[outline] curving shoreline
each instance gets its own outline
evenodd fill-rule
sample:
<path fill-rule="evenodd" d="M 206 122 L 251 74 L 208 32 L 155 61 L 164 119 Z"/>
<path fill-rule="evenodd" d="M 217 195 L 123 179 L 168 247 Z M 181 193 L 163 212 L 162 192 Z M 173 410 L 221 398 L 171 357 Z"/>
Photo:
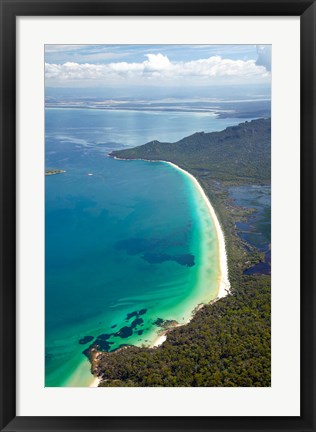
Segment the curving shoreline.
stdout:
<path fill-rule="evenodd" d="M 191 181 L 192 181 L 202 197 L 205 203 L 214 226 L 217 239 L 219 262 L 219 283 L 217 296 L 208 303 L 213 303 L 226 296 L 230 293 L 230 284 L 228 276 L 228 269 L 227 258 L 224 235 L 215 211 L 202 187 L 196 178 L 191 174 L 182 168 L 172 162 L 160 160 L 152 160 L 136 159 L 138 160 L 142 160 L 146 162 L 162 162 L 170 165 L 184 174 L 189 177 Z M 202 303 L 196 306 L 193 310 L 190 317 L 186 323 L 182 323 L 176 326 L 159 333 L 153 343 L 148 347 L 152 349 L 159 347 L 167 340 L 167 335 L 173 328 L 188 324 L 193 318 L 197 311 L 198 311 L 206 305 Z M 99 377 L 93 374 L 89 387 L 98 387 L 101 381 Z M 114 156 L 113 158 L 119 160 L 136 160 L 134 159 L 125 159 Z"/>
<path fill-rule="evenodd" d="M 193 182 L 199 191 L 204 200 L 207 207 L 215 228 L 216 234 L 218 241 L 219 256 L 220 274 L 220 278 L 218 295 L 214 300 L 224 297 L 230 292 L 230 284 L 228 276 L 227 253 L 226 255 L 225 240 L 224 235 L 218 219 L 216 215 L 215 211 L 202 187 L 196 178 L 191 174 L 187 171 L 181 168 L 177 165 L 171 162 L 161 161 L 169 164 L 182 172 L 190 178 Z"/>
<path fill-rule="evenodd" d="M 190 173 L 172 162 L 161 160 L 131 159 L 127 159 L 110 156 L 117 160 L 123 160 L 127 161 L 134 160 L 141 160 L 147 162 L 160 162 L 168 164 L 172 166 L 190 178 L 202 197 L 205 203 L 214 226 L 217 238 L 220 271 L 218 292 L 216 297 L 209 302 L 212 303 L 226 296 L 230 293 L 230 284 L 228 276 L 228 270 L 227 257 L 224 234 L 214 209 L 204 190 L 196 178 Z M 150 348 L 160 347 L 167 338 L 167 333 L 173 329 L 167 329 L 167 330 L 159 334 L 155 340 L 150 346 Z M 188 324 L 192 319 L 197 311 L 201 309 L 205 304 L 200 304 L 193 310 L 188 322 L 179 324 L 179 326 Z"/>

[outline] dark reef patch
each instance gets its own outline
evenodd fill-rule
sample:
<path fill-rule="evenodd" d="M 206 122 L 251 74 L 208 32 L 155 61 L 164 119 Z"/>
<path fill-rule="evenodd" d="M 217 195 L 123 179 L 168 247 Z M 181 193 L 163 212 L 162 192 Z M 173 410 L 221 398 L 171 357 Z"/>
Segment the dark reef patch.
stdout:
<path fill-rule="evenodd" d="M 79 339 L 78 343 L 81 344 L 86 344 L 92 341 L 95 338 L 92 336 L 84 336 L 83 338 Z"/>
<path fill-rule="evenodd" d="M 129 321 L 132 317 L 135 317 L 137 319 L 140 317 L 138 316 L 144 315 L 147 311 L 147 309 L 142 309 L 138 312 L 139 311 L 134 311 L 127 314 L 125 320 L 125 321 Z M 144 322 L 143 321 L 142 318 L 140 324 Z"/>
<path fill-rule="evenodd" d="M 83 351 L 81 352 L 89 359 L 91 359 L 91 356 L 92 350 L 109 352 L 111 348 L 111 345 L 113 345 L 113 342 L 109 342 L 106 340 L 96 338 L 94 342 L 87 348 Z"/>
<path fill-rule="evenodd" d="M 106 334 L 102 334 L 96 337 L 98 338 L 96 339 L 105 340 L 109 339 L 113 334 L 114 333 L 108 334 L 104 333 Z"/>
<path fill-rule="evenodd" d="M 82 350 L 82 354 L 84 354 L 90 361 L 90 353 L 92 346 L 88 347 L 90 348 L 86 348 L 83 352 Z"/>
<path fill-rule="evenodd" d="M 100 339 L 96 339 L 93 345 L 94 345 L 94 349 L 95 348 L 99 351 L 109 351 L 111 347 L 110 348 L 110 343 L 105 340 Z"/>
<path fill-rule="evenodd" d="M 157 318 L 154 322 L 153 324 L 160 327 L 163 325 L 164 321 L 162 318 Z"/>
<path fill-rule="evenodd" d="M 137 311 L 133 311 L 133 312 L 127 314 L 126 319 L 127 322 L 130 318 L 134 317 L 137 317 L 138 316 L 138 312 Z"/>
<path fill-rule="evenodd" d="M 152 239 L 133 238 L 131 239 L 119 241 L 116 243 L 116 247 L 118 250 L 122 250 L 126 252 L 127 254 L 132 255 L 136 255 L 143 252 L 147 250 L 152 250 L 152 249 L 157 247 L 161 241 L 162 240 Z"/>
<path fill-rule="evenodd" d="M 151 264 L 158 264 L 167 261 L 174 261 L 181 265 L 189 267 L 191 267 L 195 265 L 195 259 L 194 255 L 190 254 L 172 255 L 171 255 L 164 253 L 146 253 L 143 255 L 143 259 Z"/>
<path fill-rule="evenodd" d="M 163 253 L 145 253 L 142 258 L 146 261 L 151 264 L 155 264 L 160 263 L 171 260 L 171 256 L 167 254 Z"/>
<path fill-rule="evenodd" d="M 141 309 L 138 314 L 140 315 L 144 315 L 147 311 L 147 309 Z"/>
<path fill-rule="evenodd" d="M 117 337 L 125 338 L 129 337 L 133 334 L 133 330 L 132 327 L 125 326 L 121 328 L 115 335 Z"/>
<path fill-rule="evenodd" d="M 133 346 L 128 344 L 120 344 L 118 347 L 116 343 L 108 340 L 114 337 L 124 338 L 122 339 L 128 338 L 133 335 L 134 330 L 135 328 L 135 334 L 142 335 L 144 330 L 137 330 L 137 326 L 144 326 L 144 321 L 141 315 L 147 314 L 147 309 L 143 308 L 138 311 L 137 310 L 127 313 L 125 321 L 131 321 L 130 325 L 122 326 L 117 332 L 109 333 L 105 333 L 99 334 L 91 344 L 82 352 L 87 358 L 91 360 L 93 351 L 113 352 L 122 347 L 127 346 Z M 92 336 L 86 336 L 78 341 L 83 344 L 90 342 L 95 338 Z M 115 328 L 119 325 L 115 324 L 111 326 L 112 329 Z M 116 346 L 113 350 L 112 345 Z"/>
<path fill-rule="evenodd" d="M 133 322 L 132 320 L 131 327 L 134 328 L 138 325 L 139 325 L 143 324 L 144 320 L 141 318 L 136 318 Z"/>
<path fill-rule="evenodd" d="M 150 239 L 138 238 L 133 238 L 116 242 L 116 249 L 124 251 L 130 255 L 135 255 L 142 254 L 142 258 L 148 262 L 154 264 L 161 263 L 167 261 L 174 261 L 181 265 L 190 267 L 194 265 L 194 256 L 190 254 L 174 255 L 166 253 L 170 247 L 184 246 L 188 243 L 187 235 L 191 228 L 191 222 L 185 228 L 173 233 L 173 235 L 163 239 L 158 239 L 154 238 Z"/>
<path fill-rule="evenodd" d="M 182 265 L 184 266 L 191 267 L 195 265 L 195 259 L 194 255 L 190 254 L 183 254 L 181 255 L 175 255 L 173 258 L 177 263 Z"/>

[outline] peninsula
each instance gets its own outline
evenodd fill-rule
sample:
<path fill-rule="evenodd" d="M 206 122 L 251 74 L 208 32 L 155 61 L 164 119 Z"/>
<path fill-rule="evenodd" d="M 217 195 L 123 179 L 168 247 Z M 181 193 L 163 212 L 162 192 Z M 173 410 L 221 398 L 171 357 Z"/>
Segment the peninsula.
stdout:
<path fill-rule="evenodd" d="M 265 274 L 251 275 L 245 274 L 245 270 L 263 259 L 262 253 L 239 237 L 236 228 L 236 223 L 241 221 L 253 211 L 251 209 L 238 207 L 229 199 L 228 188 L 234 185 L 269 185 L 271 176 L 271 119 L 258 119 L 227 128 L 223 131 L 210 133 L 198 132 L 175 143 L 152 141 L 136 148 L 114 151 L 109 156 L 121 159 L 141 159 L 151 161 L 165 161 L 174 164 L 194 177 L 211 203 L 224 235 L 227 255 L 229 291 L 216 301 L 197 309 L 191 321 L 186 325 L 167 329 L 167 338 L 162 338 L 162 344 L 153 348 L 130 346 L 121 348 L 113 352 L 91 352 L 89 357 L 91 361 L 91 371 L 99 380 L 99 386 L 138 387 L 165 386 L 170 387 L 193 386 L 218 387 L 267 387 L 271 385 L 271 347 L 270 294 L 271 276 Z"/>

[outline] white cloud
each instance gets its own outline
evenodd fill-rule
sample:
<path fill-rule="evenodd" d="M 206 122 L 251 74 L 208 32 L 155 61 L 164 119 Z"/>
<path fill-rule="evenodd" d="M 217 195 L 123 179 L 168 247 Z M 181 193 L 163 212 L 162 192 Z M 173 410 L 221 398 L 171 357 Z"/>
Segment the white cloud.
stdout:
<path fill-rule="evenodd" d="M 141 63 L 134 63 L 120 62 L 118 63 L 111 63 L 108 65 L 103 65 L 103 68 L 105 72 L 108 70 L 112 72 L 112 71 L 119 72 L 139 72 L 143 71 L 143 64 Z"/>
<path fill-rule="evenodd" d="M 104 73 L 102 65 L 90 64 L 80 64 L 72 62 L 67 62 L 62 65 L 52 64 L 45 63 L 45 75 L 47 79 L 57 79 L 62 81 L 67 80 L 86 80 L 84 79 L 93 80 L 102 79 Z"/>
<path fill-rule="evenodd" d="M 165 56 L 159 53 L 160 54 L 147 54 L 146 56 L 148 60 L 143 62 L 142 64 L 144 68 L 145 71 L 162 71 L 170 69 L 172 65 L 167 56 Z"/>
<path fill-rule="evenodd" d="M 219 56 L 212 56 L 208 58 L 185 62 L 171 62 L 168 57 L 162 54 L 154 54 L 150 53 L 146 55 L 147 59 L 142 62 L 115 62 L 104 64 L 97 64 L 89 63 L 81 64 L 73 62 L 67 62 L 63 64 L 54 64 L 46 63 L 45 68 L 47 83 L 54 82 L 52 83 L 93 81 L 105 85 L 110 83 L 127 81 L 131 84 L 139 83 L 143 84 L 147 81 L 161 83 L 174 82 L 178 84 L 187 82 L 191 79 L 198 84 L 202 84 L 224 82 L 268 82 L 270 79 L 270 74 L 264 66 L 256 64 L 256 60 L 240 60 L 224 59 Z"/>

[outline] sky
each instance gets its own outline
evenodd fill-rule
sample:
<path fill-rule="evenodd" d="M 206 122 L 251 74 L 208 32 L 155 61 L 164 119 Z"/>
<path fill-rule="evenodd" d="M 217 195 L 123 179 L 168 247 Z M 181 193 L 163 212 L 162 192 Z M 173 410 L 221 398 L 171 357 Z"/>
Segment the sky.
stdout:
<path fill-rule="evenodd" d="M 264 85 L 269 87 L 271 82 L 271 45 L 266 45 L 45 45 L 45 80 L 46 88 L 98 88 L 102 89 L 111 88 L 143 87 L 161 89 L 169 87 L 178 88 L 199 88 L 230 85 L 257 86 Z"/>

